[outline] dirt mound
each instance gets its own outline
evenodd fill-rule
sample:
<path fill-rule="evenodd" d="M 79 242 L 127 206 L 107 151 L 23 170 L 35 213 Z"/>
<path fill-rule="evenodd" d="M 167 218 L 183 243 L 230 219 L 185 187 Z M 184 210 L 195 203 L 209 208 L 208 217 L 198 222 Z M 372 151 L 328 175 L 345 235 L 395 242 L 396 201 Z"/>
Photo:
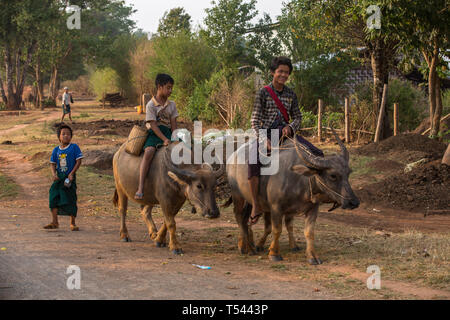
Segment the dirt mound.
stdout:
<path fill-rule="evenodd" d="M 358 192 L 358 194 L 363 201 L 379 203 L 413 211 L 434 210 L 450 210 L 450 166 L 435 161 L 424 166 L 416 168 L 406 174 L 402 173 L 390 177 L 380 182 L 368 186 Z"/>
<path fill-rule="evenodd" d="M 91 166 L 103 170 L 112 169 L 112 161 L 116 150 L 112 151 L 93 150 L 89 150 L 84 153 L 83 165 Z"/>
<path fill-rule="evenodd" d="M 416 161 L 422 158 L 426 158 L 432 160 L 441 159 L 446 149 L 446 145 L 443 143 L 436 140 L 430 139 L 426 136 L 423 136 L 419 134 L 408 133 L 395 136 L 393 136 L 378 143 L 371 143 L 354 150 L 355 153 L 359 155 L 370 156 L 375 156 L 379 157 L 385 155 L 403 162 L 407 162 Z"/>
<path fill-rule="evenodd" d="M 101 119 L 101 120 L 86 122 L 77 122 L 68 125 L 75 131 L 79 131 L 84 130 L 88 131 L 88 136 L 97 135 L 113 134 L 121 136 L 128 136 L 131 129 L 135 125 L 142 125 L 144 121 L 140 120 L 109 120 Z M 54 127 L 55 132 L 60 123 L 55 123 Z"/>
<path fill-rule="evenodd" d="M 383 172 L 390 171 L 395 171 L 403 169 L 404 166 L 400 163 L 392 160 L 386 159 L 379 159 L 373 161 L 369 163 L 369 166 L 379 171 L 385 171 Z"/>

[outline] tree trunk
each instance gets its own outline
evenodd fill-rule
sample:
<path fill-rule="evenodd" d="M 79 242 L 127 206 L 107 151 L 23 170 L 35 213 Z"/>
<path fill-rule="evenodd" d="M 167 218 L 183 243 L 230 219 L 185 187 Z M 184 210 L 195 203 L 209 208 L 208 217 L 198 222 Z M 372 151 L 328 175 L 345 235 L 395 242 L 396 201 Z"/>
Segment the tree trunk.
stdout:
<path fill-rule="evenodd" d="M 57 67 L 53 66 L 49 83 L 49 97 L 56 101 L 57 93 L 57 83 L 58 71 Z"/>
<path fill-rule="evenodd" d="M 439 134 L 440 126 L 440 122 L 442 114 L 443 108 L 441 92 L 440 84 L 440 80 L 437 74 L 436 73 L 435 90 L 435 100 L 436 104 L 434 114 L 432 120 L 432 122 L 430 136 L 435 137 Z"/>
<path fill-rule="evenodd" d="M 43 81 L 40 66 L 40 62 L 38 58 L 36 65 L 35 71 L 36 89 L 37 89 L 36 96 L 36 108 L 41 108 L 42 111 L 44 109 L 43 98 Z"/>
<path fill-rule="evenodd" d="M 428 98 L 429 102 L 430 124 L 430 137 L 433 137 L 436 133 L 436 129 L 434 128 L 435 122 L 433 121 L 436 108 L 436 82 L 437 74 L 436 69 L 438 56 L 438 52 L 437 45 L 435 45 L 434 49 L 430 56 L 424 50 L 423 54 L 427 63 L 429 68 L 428 83 Z"/>
<path fill-rule="evenodd" d="M 6 105 L 7 103 L 7 98 L 6 94 L 4 90 L 3 81 L 0 76 L 0 86 L 1 96 L 4 104 Z"/>
<path fill-rule="evenodd" d="M 21 59 L 22 51 L 20 50 L 16 53 L 15 58 L 15 63 L 13 63 L 12 58 L 11 49 L 8 44 L 5 45 L 4 54 L 4 60 L 6 75 L 6 89 L 7 87 L 6 95 L 7 101 L 6 108 L 9 110 L 15 110 L 19 109 L 22 101 L 22 97 L 25 81 L 26 71 L 31 62 L 32 55 L 34 51 L 36 44 L 34 40 L 30 45 L 27 50 L 27 57 L 25 63 L 22 64 L 20 60 Z M 14 70 L 16 76 L 15 83 L 13 78 Z"/>
<path fill-rule="evenodd" d="M 374 114 L 378 115 L 379 110 L 380 110 L 384 84 L 388 84 L 389 77 L 388 66 L 383 49 L 381 48 L 382 44 L 377 43 L 376 47 L 371 53 L 371 64 L 373 75 L 373 88 L 372 92 L 373 100 L 373 106 Z M 380 140 L 385 139 L 392 135 L 392 131 L 390 126 L 388 109 L 386 105 L 386 110 L 383 118 L 382 123 L 380 135 Z M 376 128 L 377 124 L 377 117 L 374 117 L 373 128 Z"/>

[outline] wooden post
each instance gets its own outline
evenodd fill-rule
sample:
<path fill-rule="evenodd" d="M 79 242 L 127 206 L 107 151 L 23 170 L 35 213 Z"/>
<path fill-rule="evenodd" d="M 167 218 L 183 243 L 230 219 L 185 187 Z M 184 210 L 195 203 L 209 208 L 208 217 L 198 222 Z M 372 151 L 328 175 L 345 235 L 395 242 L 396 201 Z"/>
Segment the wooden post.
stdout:
<path fill-rule="evenodd" d="M 398 103 L 394 103 L 394 112 L 393 116 L 394 124 L 394 136 L 397 136 L 399 133 L 399 126 L 398 128 L 399 122 L 399 116 Z"/>
<path fill-rule="evenodd" d="M 375 135 L 374 141 L 375 143 L 379 142 L 381 133 L 381 128 L 383 120 L 384 117 L 387 92 L 387 84 L 384 84 L 382 98 L 379 114 L 378 119 Z"/>
<path fill-rule="evenodd" d="M 318 138 L 320 142 L 322 139 L 322 120 L 323 104 L 323 100 L 319 98 L 318 103 Z"/>
<path fill-rule="evenodd" d="M 345 129 L 345 141 L 346 143 L 350 143 L 350 110 L 349 99 L 347 96 L 345 99 Z"/>

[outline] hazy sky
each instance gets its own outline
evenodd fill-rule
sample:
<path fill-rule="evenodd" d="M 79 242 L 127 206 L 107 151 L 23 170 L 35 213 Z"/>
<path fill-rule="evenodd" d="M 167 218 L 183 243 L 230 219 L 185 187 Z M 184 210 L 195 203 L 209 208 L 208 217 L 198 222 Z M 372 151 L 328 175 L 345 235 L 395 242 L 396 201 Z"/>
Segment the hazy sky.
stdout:
<path fill-rule="evenodd" d="M 204 9 L 211 7 L 211 0 L 124 0 L 128 5 L 132 5 L 137 11 L 131 18 L 137 22 L 137 27 L 142 29 L 145 31 L 155 33 L 157 31 L 159 20 L 164 14 L 164 12 L 176 7 L 184 7 L 185 11 L 193 18 L 191 22 L 194 27 L 202 23 L 205 16 L 205 12 Z M 284 0 L 257 0 L 256 8 L 258 11 L 258 16 L 255 22 L 261 17 L 263 16 L 263 12 L 267 12 L 275 21 L 276 16 L 280 15 Z"/>

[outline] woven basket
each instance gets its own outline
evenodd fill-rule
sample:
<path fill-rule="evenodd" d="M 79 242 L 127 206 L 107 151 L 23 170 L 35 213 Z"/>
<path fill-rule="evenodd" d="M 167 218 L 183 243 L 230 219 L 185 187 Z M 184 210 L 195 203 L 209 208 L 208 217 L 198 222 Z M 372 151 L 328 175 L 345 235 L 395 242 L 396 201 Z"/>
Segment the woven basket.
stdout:
<path fill-rule="evenodd" d="M 125 151 L 129 153 L 134 155 L 139 156 L 141 152 L 147 137 L 148 133 L 146 129 L 137 125 L 135 125 L 132 129 L 129 135 L 128 139 L 126 143 Z"/>

